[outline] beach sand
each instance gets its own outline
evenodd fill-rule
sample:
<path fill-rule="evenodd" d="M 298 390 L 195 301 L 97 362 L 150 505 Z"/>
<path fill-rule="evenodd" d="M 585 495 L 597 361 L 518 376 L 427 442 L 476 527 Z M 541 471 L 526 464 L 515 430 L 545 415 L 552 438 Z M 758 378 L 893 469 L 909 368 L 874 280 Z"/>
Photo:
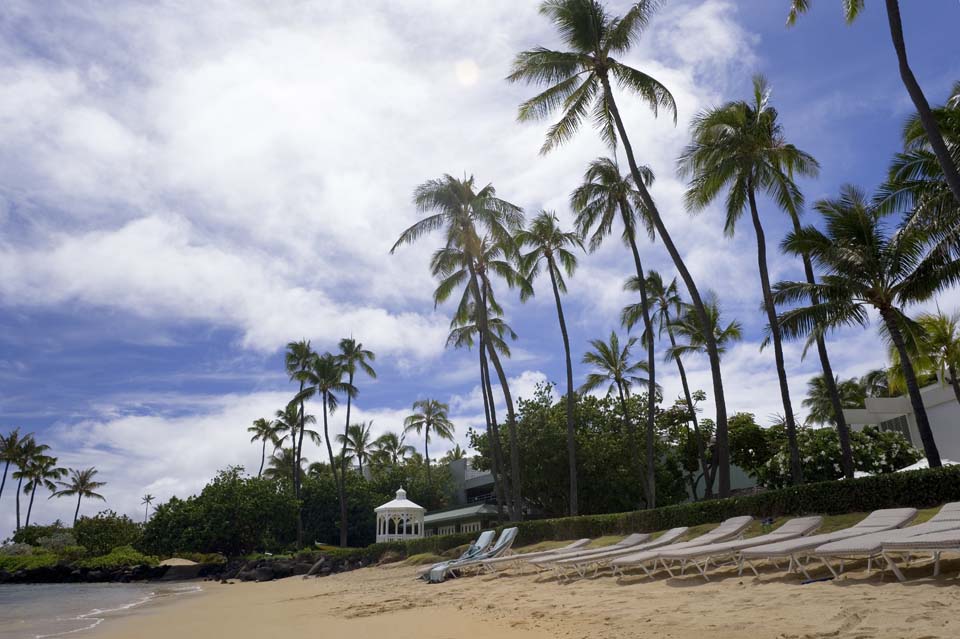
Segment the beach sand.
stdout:
<path fill-rule="evenodd" d="M 733 571 L 717 571 L 708 583 L 696 576 L 652 581 L 630 575 L 621 582 L 607 576 L 561 584 L 549 577 L 510 573 L 457 579 L 432 586 L 413 579 L 417 569 L 403 564 L 369 568 L 318 579 L 292 578 L 269 583 L 203 584 L 204 593 L 146 608 L 122 619 L 109 619 L 94 632 L 100 639 L 229 637 L 233 639 L 280 637 L 285 639 L 341 637 L 407 639 L 542 639 L 559 637 L 616 639 L 621 638 L 736 639 L 840 637 L 948 638 L 960 636 L 960 562 L 944 563 L 944 576 L 933 580 L 929 564 L 909 569 L 907 575 L 916 578 L 905 584 L 855 570 L 839 580 L 801 585 L 798 577 L 772 572 L 741 578 Z"/>

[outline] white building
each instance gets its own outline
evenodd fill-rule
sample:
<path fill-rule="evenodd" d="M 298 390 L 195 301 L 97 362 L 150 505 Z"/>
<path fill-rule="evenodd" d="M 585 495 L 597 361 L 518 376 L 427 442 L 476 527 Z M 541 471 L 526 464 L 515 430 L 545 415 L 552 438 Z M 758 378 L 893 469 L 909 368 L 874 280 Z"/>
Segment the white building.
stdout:
<path fill-rule="evenodd" d="M 407 499 L 405 490 L 401 487 L 396 493 L 395 499 L 375 508 L 376 518 L 376 542 L 403 541 L 422 538 L 424 534 L 424 519 L 425 509 L 417 504 Z"/>
<path fill-rule="evenodd" d="M 843 413 L 848 424 L 853 430 L 861 431 L 865 425 L 876 425 L 883 431 L 894 431 L 903 434 L 913 446 L 922 451 L 923 447 L 908 395 L 891 398 L 866 398 L 866 409 L 845 409 Z M 939 451 L 941 458 L 960 459 L 960 406 L 950 385 L 936 383 L 921 389 L 921 394 L 933 435 Z"/>

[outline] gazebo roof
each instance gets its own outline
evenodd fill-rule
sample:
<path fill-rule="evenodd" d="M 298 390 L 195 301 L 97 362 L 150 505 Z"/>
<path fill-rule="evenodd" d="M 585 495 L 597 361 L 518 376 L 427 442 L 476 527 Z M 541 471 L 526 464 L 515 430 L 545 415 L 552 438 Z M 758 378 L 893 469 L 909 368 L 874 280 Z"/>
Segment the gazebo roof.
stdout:
<path fill-rule="evenodd" d="M 396 493 L 396 498 L 375 508 L 375 512 L 392 511 L 416 511 L 425 512 L 425 508 L 411 501 L 406 498 L 406 491 L 401 487 Z"/>

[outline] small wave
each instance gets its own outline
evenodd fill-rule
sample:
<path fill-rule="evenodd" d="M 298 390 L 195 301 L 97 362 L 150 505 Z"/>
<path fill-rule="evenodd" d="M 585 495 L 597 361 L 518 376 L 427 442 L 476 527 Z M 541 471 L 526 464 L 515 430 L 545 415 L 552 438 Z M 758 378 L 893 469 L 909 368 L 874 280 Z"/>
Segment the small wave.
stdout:
<path fill-rule="evenodd" d="M 182 587 L 173 587 L 159 592 L 152 591 L 142 598 L 115 608 L 103 609 L 95 608 L 88 612 L 71 618 L 58 618 L 57 621 L 91 621 L 89 625 L 74 629 L 50 634 L 35 635 L 35 639 L 48 639 L 70 635 L 94 629 L 102 623 L 109 614 L 129 610 L 165 596 L 177 596 L 201 592 L 202 588 L 198 586 L 184 586 Z"/>

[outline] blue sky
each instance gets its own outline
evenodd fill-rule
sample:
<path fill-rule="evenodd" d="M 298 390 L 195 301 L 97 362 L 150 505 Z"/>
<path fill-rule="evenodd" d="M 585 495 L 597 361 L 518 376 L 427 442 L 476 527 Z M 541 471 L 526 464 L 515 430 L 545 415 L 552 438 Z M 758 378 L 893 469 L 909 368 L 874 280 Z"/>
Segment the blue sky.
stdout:
<path fill-rule="evenodd" d="M 438 238 L 387 255 L 399 232 L 417 218 L 409 199 L 414 185 L 443 173 L 472 174 L 530 212 L 549 207 L 569 225 L 567 199 L 588 161 L 605 152 L 590 129 L 545 159 L 536 155 L 547 123 L 517 125 L 515 107 L 535 89 L 504 83 L 511 56 L 525 47 L 557 44 L 533 3 L 429 1 L 412 6 L 385 2 L 249 3 L 113 3 L 12 1 L 0 17 L 0 430 L 19 425 L 50 445 L 66 466 L 101 468 L 109 508 L 134 514 L 145 491 L 166 498 L 196 491 L 218 467 L 239 463 L 255 469 L 260 459 L 243 432 L 250 421 L 279 409 L 293 391 L 282 372 L 282 346 L 304 336 L 323 351 L 350 333 L 377 352 L 378 380 L 359 380 L 358 419 L 373 419 L 375 431 L 397 430 L 412 400 L 431 396 L 451 403 L 460 442 L 482 420 L 474 353 L 443 351 L 449 308 L 433 309 L 426 261 Z M 722 214 L 714 207 L 693 219 L 681 209 L 683 186 L 673 170 L 691 117 L 702 108 L 747 96 L 752 73 L 766 73 L 788 137 L 822 162 L 822 176 L 803 184 L 808 201 L 835 194 L 846 181 L 871 187 L 881 180 L 910 104 L 898 76 L 881 3 L 871 2 L 856 25 L 845 26 L 836 1 L 822 0 L 793 30 L 784 27 L 787 0 L 669 1 L 628 61 L 660 78 L 675 93 L 681 113 L 676 127 L 624 96 L 622 105 L 637 153 L 659 176 L 653 191 L 701 287 L 719 292 L 726 316 L 743 321 L 748 338 L 725 357 L 728 408 L 767 417 L 781 411 L 771 351 L 757 352 L 762 326 L 753 229 L 744 224 L 732 240 L 722 236 Z M 565 303 L 577 360 L 589 339 L 609 334 L 629 297 L 620 289 L 631 259 L 613 240 L 594 255 L 584 256 Z M 960 19 L 960 4 L 940 1 L 902 3 L 910 60 L 931 102 L 941 103 L 960 73 L 952 26 Z M 517 395 L 529 395 L 537 381 L 561 379 L 562 350 L 548 287 L 526 305 L 503 290 L 509 320 L 520 336 L 507 367 Z M 873 329 L 847 332 L 830 340 L 836 370 L 845 377 L 882 364 L 883 350 Z M 800 360 L 800 346 L 788 346 L 787 363 L 796 412 L 817 362 Z M 775 247 L 786 230 L 785 218 L 763 203 L 768 243 Z M 660 246 L 642 245 L 646 266 L 673 275 L 670 262 Z M 773 252 L 769 260 L 774 279 L 800 277 L 798 264 Z M 39 499 L 36 518 L 68 517 L 70 505 Z M 694 386 L 710 390 L 706 362 L 689 361 Z M 12 526 L 12 493 L 0 501 L 0 536 Z M 668 401 L 680 392 L 672 366 L 660 366 Z M 940 303 L 952 309 L 958 300 L 952 291 Z"/>

